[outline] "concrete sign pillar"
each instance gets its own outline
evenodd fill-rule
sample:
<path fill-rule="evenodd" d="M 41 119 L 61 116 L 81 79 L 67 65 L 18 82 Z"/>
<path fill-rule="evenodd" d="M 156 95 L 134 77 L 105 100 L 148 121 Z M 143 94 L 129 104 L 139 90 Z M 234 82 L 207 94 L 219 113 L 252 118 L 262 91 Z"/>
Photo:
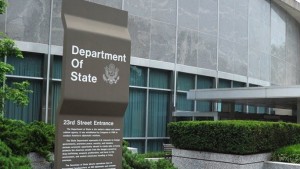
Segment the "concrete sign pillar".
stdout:
<path fill-rule="evenodd" d="M 131 42 L 127 27 L 128 16 L 127 12 L 112 8 L 81 0 L 62 0 L 62 17 L 64 29 L 63 70 L 61 100 L 59 110 L 57 114 L 56 123 L 55 164 L 55 169 L 85 169 L 99 168 L 122 169 L 122 164 L 123 116 L 128 103 L 129 91 L 130 57 Z"/>

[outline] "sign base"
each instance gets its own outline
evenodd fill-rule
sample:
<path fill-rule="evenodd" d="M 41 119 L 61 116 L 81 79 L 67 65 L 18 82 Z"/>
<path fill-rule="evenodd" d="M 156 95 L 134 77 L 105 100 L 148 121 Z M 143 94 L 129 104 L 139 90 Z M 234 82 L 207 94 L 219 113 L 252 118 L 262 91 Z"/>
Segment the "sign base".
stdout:
<path fill-rule="evenodd" d="M 123 118 L 100 117 L 96 116 L 89 117 L 87 116 L 81 116 L 61 115 L 58 122 L 59 126 L 58 134 L 61 139 L 62 146 L 58 150 L 62 154 L 55 154 L 59 156 L 58 159 L 62 159 L 61 165 L 56 167 L 61 168 L 71 169 L 84 168 L 100 168 L 104 169 L 121 168 L 121 161 L 115 161 L 116 154 L 122 153 L 122 128 Z"/>

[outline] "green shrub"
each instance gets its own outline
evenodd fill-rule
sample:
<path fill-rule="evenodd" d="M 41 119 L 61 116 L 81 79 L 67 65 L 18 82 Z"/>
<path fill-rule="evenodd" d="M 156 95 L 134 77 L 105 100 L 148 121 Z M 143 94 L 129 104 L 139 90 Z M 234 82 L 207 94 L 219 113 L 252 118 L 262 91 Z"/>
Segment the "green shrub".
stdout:
<path fill-rule="evenodd" d="M 29 124 L 28 127 L 28 132 L 27 141 L 30 152 L 36 152 L 38 153 L 49 160 L 48 158 L 48 154 L 51 152 L 54 152 L 55 136 L 54 127 L 51 125 L 41 122 L 36 121 L 34 122 Z"/>
<path fill-rule="evenodd" d="M 12 169 L 13 167 L 13 165 L 11 159 L 8 159 L 10 158 L 0 156 L 0 169 Z"/>
<path fill-rule="evenodd" d="M 212 152 L 236 154 L 252 154 L 256 153 L 269 152 L 281 147 L 292 144 L 300 143 L 300 124 L 285 123 L 252 121 L 246 121 L 230 120 L 228 121 L 196 121 L 174 122 L 169 124 L 168 128 L 172 144 L 177 148 Z"/>
<path fill-rule="evenodd" d="M 145 159 L 143 155 L 139 154 L 133 154 L 131 151 L 127 149 L 128 143 L 126 142 L 123 143 L 123 147 L 122 168 L 125 169 L 176 169 L 170 161 L 168 160 L 163 159 L 156 162 L 148 160 Z"/>
<path fill-rule="evenodd" d="M 296 163 L 300 164 L 300 144 L 296 144 L 296 145 L 287 146 L 279 149 L 273 152 L 271 160 L 274 161 L 284 162 L 291 163 Z"/>
<path fill-rule="evenodd" d="M 153 163 L 153 162 L 146 160 L 141 156 L 137 155 L 139 154 L 134 154 L 129 150 L 128 150 L 126 145 L 123 145 L 122 160 L 123 169 L 152 169 L 154 164 Z"/>
<path fill-rule="evenodd" d="M 18 120 L 13 120 L 4 118 L 0 118 L 0 139 L 7 145 L 11 148 L 13 153 L 17 155 L 24 155 L 28 153 L 29 151 L 29 149 L 27 145 L 27 140 L 26 140 L 28 133 L 27 127 L 25 122 Z"/>
<path fill-rule="evenodd" d="M 54 131 L 54 127 L 43 122 L 35 122 L 27 124 L 22 121 L 18 120 L 13 120 L 0 117 L 0 138 L 3 142 L 0 141 L 0 169 L 11 169 L 15 168 L 22 169 L 30 169 L 30 161 L 24 156 L 30 152 L 36 152 L 38 153 L 47 159 L 49 153 L 54 151 L 55 136 Z M 124 141 L 123 146 L 123 154 L 122 163 L 123 169 L 176 169 L 171 162 L 167 160 L 160 160 L 157 162 L 150 161 L 145 159 L 145 157 L 156 156 L 163 156 L 162 153 L 152 153 L 145 155 L 133 154 L 127 149 L 128 143 Z"/>
<path fill-rule="evenodd" d="M 31 167 L 29 159 L 25 156 L 12 156 L 11 159 L 13 166 L 14 167 L 10 169 L 31 169 Z"/>
<path fill-rule="evenodd" d="M 0 117 L 0 138 L 7 146 L 11 148 L 13 154 L 20 156 L 24 156 L 30 152 L 36 152 L 43 156 L 43 157 L 47 158 L 49 153 L 54 151 L 54 139 L 55 135 L 53 126 L 42 122 L 34 122 L 27 124 L 20 120 L 13 120 Z"/>
<path fill-rule="evenodd" d="M 145 154 L 140 154 L 140 156 L 142 156 L 144 158 L 161 158 L 165 156 L 165 152 L 149 152 Z"/>
<path fill-rule="evenodd" d="M 12 151 L 4 142 L 0 141 L 0 169 L 16 169 L 14 168 L 23 169 L 31 169 L 30 163 L 26 156 L 20 157 L 22 156 L 14 156 L 12 153 Z"/>
<path fill-rule="evenodd" d="M 157 161 L 156 164 L 156 168 L 159 169 L 176 169 L 172 163 L 168 160 L 164 159 L 161 159 Z"/>
<path fill-rule="evenodd" d="M 11 150 L 4 142 L 0 141 L 0 157 L 4 157 L 8 158 L 9 157 L 12 155 L 12 151 Z"/>
<path fill-rule="evenodd" d="M 13 167 L 13 166 L 12 162 L 10 158 L 11 158 L 12 152 L 10 148 L 4 143 L 0 141 L 0 169 L 9 169 Z"/>
<path fill-rule="evenodd" d="M 54 127 L 50 125 L 46 124 L 42 122 L 35 122 L 28 124 L 20 120 L 16 120 L 8 119 L 1 117 L 0 118 L 0 169 L 12 169 L 16 168 L 21 169 L 30 169 L 30 163 L 26 156 L 30 152 L 36 152 L 38 153 L 47 159 L 49 152 L 54 152 L 54 138 L 55 136 L 54 131 Z"/>

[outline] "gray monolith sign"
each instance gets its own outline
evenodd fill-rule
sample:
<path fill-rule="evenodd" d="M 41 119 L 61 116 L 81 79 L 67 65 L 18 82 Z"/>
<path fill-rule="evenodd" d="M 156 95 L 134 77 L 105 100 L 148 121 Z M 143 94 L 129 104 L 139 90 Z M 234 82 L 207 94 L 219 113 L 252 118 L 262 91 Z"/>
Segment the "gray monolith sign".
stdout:
<path fill-rule="evenodd" d="M 55 169 L 86 169 L 99 168 L 122 169 L 122 147 L 123 125 L 123 118 L 128 102 L 129 90 L 130 56 L 131 42 L 127 27 L 128 13 L 124 11 L 100 5 L 82 0 L 62 0 L 62 17 L 64 29 L 63 70 L 61 100 L 59 110 L 57 114 L 56 123 L 55 164 Z"/>

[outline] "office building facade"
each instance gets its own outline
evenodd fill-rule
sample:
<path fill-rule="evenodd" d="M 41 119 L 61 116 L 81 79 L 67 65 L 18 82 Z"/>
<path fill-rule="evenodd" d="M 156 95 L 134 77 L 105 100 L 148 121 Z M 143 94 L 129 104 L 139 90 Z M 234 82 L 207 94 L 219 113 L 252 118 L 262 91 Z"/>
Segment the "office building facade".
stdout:
<path fill-rule="evenodd" d="M 124 137 L 134 147 L 138 147 L 141 152 L 160 150 L 163 142 L 168 142 L 167 123 L 175 119 L 172 115 L 173 112 L 210 112 L 215 110 L 223 111 L 226 106 L 216 108 L 215 104 L 210 102 L 186 100 L 186 92 L 192 89 L 242 87 L 253 86 L 290 85 L 296 85 L 300 83 L 300 27 L 298 19 L 300 4 L 293 0 L 150 0 L 89 0 L 95 3 L 129 11 L 129 30 L 132 40 L 132 50 L 129 103 L 124 120 Z M 34 93 L 30 95 L 30 104 L 25 107 L 18 107 L 7 101 L 5 117 L 20 119 L 30 122 L 36 120 L 41 120 L 51 123 L 55 123 L 55 115 L 60 93 L 63 35 L 63 30 L 61 20 L 61 0 L 8 0 L 9 5 L 5 14 L 0 16 L 0 30 L 15 40 L 17 45 L 23 52 L 25 58 L 21 60 L 13 57 L 8 57 L 7 62 L 15 66 L 15 71 L 8 76 L 8 82 L 28 80 Z M 270 113 L 269 109 L 249 106 L 246 111 L 242 105 L 236 105 L 234 111 L 252 113 Z M 180 119 L 198 119 L 190 117 L 181 117 Z"/>

